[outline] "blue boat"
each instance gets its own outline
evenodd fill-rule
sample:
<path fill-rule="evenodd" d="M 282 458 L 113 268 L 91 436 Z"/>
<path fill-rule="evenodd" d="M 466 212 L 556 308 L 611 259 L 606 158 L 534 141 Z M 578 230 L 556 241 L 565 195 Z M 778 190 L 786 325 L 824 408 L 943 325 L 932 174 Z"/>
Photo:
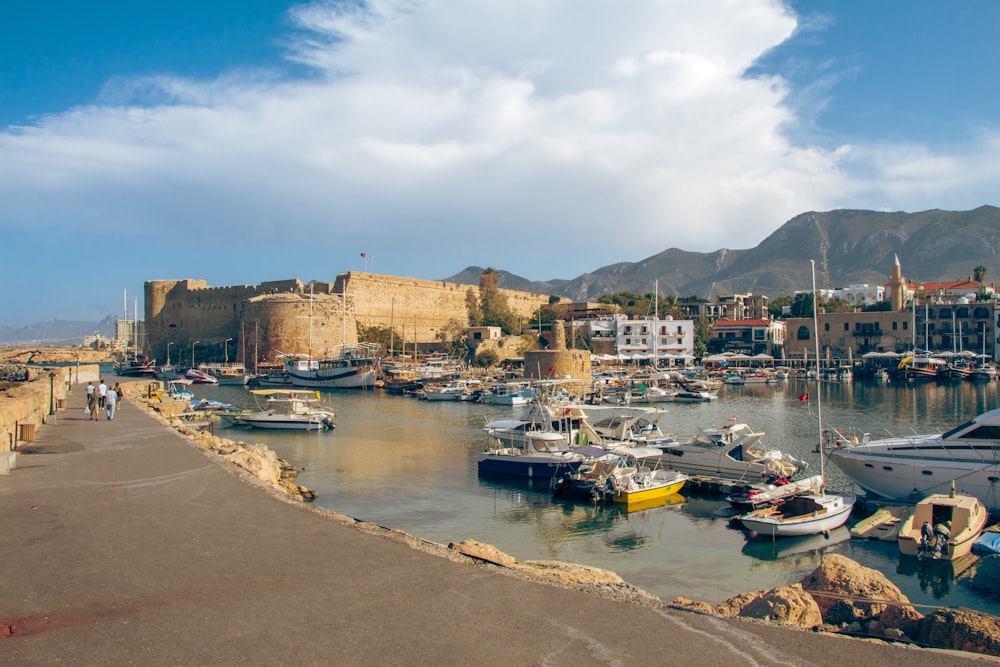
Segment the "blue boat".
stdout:
<path fill-rule="evenodd" d="M 492 439 L 490 447 L 478 456 L 478 470 L 480 474 L 496 474 L 537 478 L 549 478 L 575 472 L 586 458 L 582 454 L 572 451 L 563 435 L 550 431 L 527 431 L 520 434 L 516 443 L 497 438 Z"/>

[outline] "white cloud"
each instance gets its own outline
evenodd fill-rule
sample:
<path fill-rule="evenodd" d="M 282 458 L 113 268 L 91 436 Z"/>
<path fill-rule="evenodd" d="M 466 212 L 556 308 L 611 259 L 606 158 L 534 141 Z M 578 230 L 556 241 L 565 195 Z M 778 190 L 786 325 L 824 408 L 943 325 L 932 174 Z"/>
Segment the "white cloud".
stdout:
<path fill-rule="evenodd" d="M 965 170 L 957 156 L 930 156 L 918 146 L 833 149 L 792 145 L 783 130 L 798 121 L 787 106 L 785 81 L 741 77 L 753 60 L 791 36 L 797 24 L 778 1 L 636 1 L 623 5 L 589 0 L 444 2 L 376 0 L 362 9 L 356 3 L 317 3 L 296 8 L 289 57 L 315 69 L 315 77 L 278 81 L 272 72 L 233 72 L 209 82 L 168 78 L 111 82 L 97 105 L 42 118 L 35 126 L 0 133 L 0 226 L 31 225 L 43 229 L 65 229 L 82 217 L 126 233 L 168 229 L 177 235 L 261 248 L 278 237 L 308 240 L 282 274 L 249 276 L 260 281 L 312 269 L 309 258 L 330 273 L 350 269 L 360 247 L 381 258 L 379 270 L 423 277 L 444 277 L 471 264 L 496 266 L 534 279 L 567 278 L 612 262 L 637 260 L 672 246 L 693 250 L 752 247 L 796 213 L 852 204 L 852 197 L 896 208 L 962 187 Z M 984 158 L 980 165 L 996 180 L 995 168 Z"/>

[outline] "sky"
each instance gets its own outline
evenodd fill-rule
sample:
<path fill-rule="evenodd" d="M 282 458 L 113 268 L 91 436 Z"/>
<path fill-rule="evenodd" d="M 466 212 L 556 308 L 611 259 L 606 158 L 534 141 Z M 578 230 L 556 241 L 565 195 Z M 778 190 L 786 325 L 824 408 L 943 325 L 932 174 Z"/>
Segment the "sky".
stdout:
<path fill-rule="evenodd" d="M 429 279 L 445 279 L 470 266 L 491 267 L 534 280 L 569 279 L 614 263 L 639 261 L 672 247 L 699 252 L 754 247 L 798 213 L 848 208 L 901 211 L 966 210 L 1000 202 L 1000 74 L 1000 3 L 989 0 L 946 2 L 924 0 L 633 0 L 625 4 L 593 0 L 246 0 L 119 2 L 7 0 L 0 28 L 0 250 L 3 254 L 0 325 L 16 327 L 52 319 L 93 321 L 142 306 L 143 281 L 192 278 L 220 287 L 294 278 L 333 282 L 341 272 L 362 271 Z"/>

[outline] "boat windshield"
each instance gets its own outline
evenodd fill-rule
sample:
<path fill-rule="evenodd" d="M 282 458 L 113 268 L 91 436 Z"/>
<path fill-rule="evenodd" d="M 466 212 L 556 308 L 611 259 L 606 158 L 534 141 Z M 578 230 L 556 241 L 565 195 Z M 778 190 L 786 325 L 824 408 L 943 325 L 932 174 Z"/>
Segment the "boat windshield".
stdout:
<path fill-rule="evenodd" d="M 965 422 L 958 426 L 944 433 L 942 436 L 943 440 L 954 436 L 958 433 L 968 428 L 974 424 L 974 420 Z"/>
<path fill-rule="evenodd" d="M 961 439 L 971 439 L 995 441 L 1000 440 L 1000 426 L 994 425 L 981 425 L 976 428 L 960 436 Z M 947 438 L 949 434 L 945 434 L 943 437 Z"/>

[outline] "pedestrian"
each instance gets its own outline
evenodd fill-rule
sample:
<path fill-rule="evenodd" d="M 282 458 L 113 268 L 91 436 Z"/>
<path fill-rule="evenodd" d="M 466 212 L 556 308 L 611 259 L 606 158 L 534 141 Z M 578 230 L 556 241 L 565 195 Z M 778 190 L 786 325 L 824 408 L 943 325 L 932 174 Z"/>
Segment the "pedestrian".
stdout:
<path fill-rule="evenodd" d="M 117 404 L 117 393 L 113 388 L 107 390 L 105 401 L 106 405 L 107 417 L 109 420 L 113 420 L 115 415 Z"/>
<path fill-rule="evenodd" d="M 98 400 L 98 404 L 99 408 L 104 408 L 106 396 L 108 388 L 103 378 L 100 378 L 100 383 L 97 388 L 99 395 Z"/>
<path fill-rule="evenodd" d="M 99 420 L 99 410 L 98 403 L 99 395 L 97 391 L 88 392 L 87 401 L 87 408 L 90 416 L 90 420 Z"/>
<path fill-rule="evenodd" d="M 95 388 L 92 381 L 88 381 L 88 384 L 86 388 L 86 406 L 85 410 L 88 415 L 91 413 L 90 404 L 95 391 Z"/>
<path fill-rule="evenodd" d="M 124 391 L 119 382 L 116 382 L 113 388 L 117 395 L 117 410 L 120 411 L 123 401 L 124 395 Z"/>

